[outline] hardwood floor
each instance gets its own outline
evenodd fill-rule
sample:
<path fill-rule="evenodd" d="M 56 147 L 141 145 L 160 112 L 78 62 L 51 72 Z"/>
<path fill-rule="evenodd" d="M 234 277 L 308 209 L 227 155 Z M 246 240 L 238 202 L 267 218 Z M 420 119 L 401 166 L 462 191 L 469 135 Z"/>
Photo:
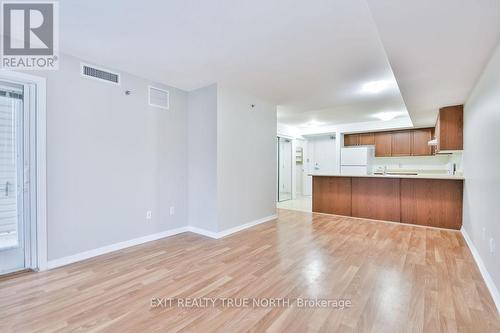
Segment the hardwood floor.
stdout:
<path fill-rule="evenodd" d="M 242 331 L 297 332 L 315 331 L 322 332 L 493 332 L 500 331 L 500 317 L 460 232 L 378 222 L 337 216 L 280 210 L 278 219 L 218 240 L 187 233 L 119 251 L 42 273 L 27 273 L 0 279 L 0 332 L 177 332 L 238 332 Z M 287 298 L 293 300 L 290 307 L 223 308 L 220 303 L 214 308 L 151 307 L 151 299 L 156 297 L 264 298 Z M 352 306 L 342 310 L 337 308 L 298 308 L 296 299 L 346 299 L 352 301 Z"/>

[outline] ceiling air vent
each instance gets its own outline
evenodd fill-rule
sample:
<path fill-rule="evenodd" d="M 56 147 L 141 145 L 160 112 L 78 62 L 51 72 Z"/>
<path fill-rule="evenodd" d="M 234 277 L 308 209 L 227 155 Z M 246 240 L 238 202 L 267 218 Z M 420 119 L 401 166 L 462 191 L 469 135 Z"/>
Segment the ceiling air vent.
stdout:
<path fill-rule="evenodd" d="M 151 86 L 149 86 L 149 105 L 163 109 L 169 109 L 169 92 L 165 90 Z"/>
<path fill-rule="evenodd" d="M 117 73 L 113 73 L 113 72 L 92 66 L 84 64 L 82 64 L 81 67 L 81 74 L 85 77 L 97 80 L 109 82 L 115 84 L 119 84 L 120 82 L 120 75 Z"/>

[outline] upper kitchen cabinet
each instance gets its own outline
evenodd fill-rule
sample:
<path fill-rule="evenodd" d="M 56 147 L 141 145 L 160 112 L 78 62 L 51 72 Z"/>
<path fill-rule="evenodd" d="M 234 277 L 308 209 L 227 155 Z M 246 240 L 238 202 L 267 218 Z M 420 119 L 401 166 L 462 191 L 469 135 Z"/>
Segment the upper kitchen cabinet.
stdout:
<path fill-rule="evenodd" d="M 373 133 L 344 134 L 344 147 L 370 145 L 375 145 L 375 157 L 381 157 L 424 156 L 429 156 L 434 154 L 434 148 L 427 143 L 434 137 L 434 128 L 422 128 L 420 129 L 399 130 Z"/>
<path fill-rule="evenodd" d="M 359 145 L 373 145 L 375 144 L 375 140 L 374 133 L 362 133 L 360 134 L 359 135 Z"/>
<path fill-rule="evenodd" d="M 359 135 L 357 134 L 345 134 L 344 137 L 344 146 L 355 146 L 359 145 Z"/>
<path fill-rule="evenodd" d="M 433 130 L 432 128 L 424 128 L 422 129 L 417 129 L 413 130 L 412 144 L 412 156 L 425 156 L 432 155 L 432 147 L 428 145 L 428 141 L 432 140 Z"/>
<path fill-rule="evenodd" d="M 374 134 L 375 148 L 375 156 L 378 157 L 389 157 L 391 156 L 392 148 L 392 133 L 390 132 L 380 132 Z"/>
<path fill-rule="evenodd" d="M 463 150 L 463 105 L 444 107 L 439 110 L 439 112 L 435 129 L 435 134 L 437 142 L 436 152 L 441 152 Z"/>
<path fill-rule="evenodd" d="M 349 146 L 369 145 L 373 145 L 375 144 L 374 133 L 363 133 L 359 134 L 345 134 L 344 137 L 344 146 L 348 147 Z"/>
<path fill-rule="evenodd" d="M 412 136 L 412 131 L 396 131 L 392 133 L 392 143 L 391 156 L 411 156 Z"/>

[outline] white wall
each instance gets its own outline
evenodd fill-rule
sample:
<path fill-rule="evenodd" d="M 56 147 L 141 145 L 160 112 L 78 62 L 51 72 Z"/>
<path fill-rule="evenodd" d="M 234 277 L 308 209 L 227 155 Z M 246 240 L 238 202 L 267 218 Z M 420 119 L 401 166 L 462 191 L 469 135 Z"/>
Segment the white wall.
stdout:
<path fill-rule="evenodd" d="M 121 72 L 121 85 L 116 85 L 85 78 L 80 75 L 80 59 L 62 54 L 59 71 L 38 71 L 33 74 L 47 78 L 47 140 L 48 260 L 54 260 L 122 242 L 185 226 L 189 224 L 213 232 L 225 230 L 275 214 L 276 162 L 276 106 L 255 99 L 250 96 L 214 85 L 189 93 Z M 170 110 L 164 110 L 148 106 L 148 84 L 170 91 Z M 152 210 L 152 220 L 145 219 L 147 210 Z M 175 207 L 175 214 L 170 216 L 170 207 Z"/>
<path fill-rule="evenodd" d="M 373 164 L 374 170 L 378 167 L 382 167 L 387 166 L 388 169 L 400 169 L 424 171 L 428 173 L 447 173 L 451 163 L 455 163 L 457 172 L 463 172 L 462 153 L 458 152 L 453 154 L 440 154 L 432 156 L 422 156 L 400 157 L 374 157 Z"/>
<path fill-rule="evenodd" d="M 219 231 L 227 229 L 273 215 L 276 211 L 275 199 L 276 187 L 276 170 L 277 166 L 276 155 L 276 106 L 238 91 L 218 85 L 217 136 L 217 159 L 218 215 Z M 255 107 L 251 107 L 253 103 Z"/>
<path fill-rule="evenodd" d="M 170 110 L 164 110 L 148 106 L 147 86 L 153 82 L 122 72 L 120 86 L 85 78 L 80 75 L 80 60 L 70 56 L 61 55 L 59 71 L 38 71 L 33 74 L 47 78 L 47 141 L 48 259 L 52 260 L 115 243 L 186 225 L 187 214 L 187 93 L 171 87 L 154 84 L 170 91 Z M 152 220 L 145 220 L 146 210 L 152 210 Z M 175 206 L 175 215 L 169 216 L 169 206 Z M 130 90 L 131 94 L 127 97 L 124 90 Z"/>
<path fill-rule="evenodd" d="M 188 221 L 189 225 L 215 232 L 217 231 L 217 208 L 216 204 L 217 200 L 217 84 L 212 85 L 189 92 L 188 105 L 188 188 L 189 206 Z"/>
<path fill-rule="evenodd" d="M 464 172 L 466 177 L 464 195 L 464 227 L 478 251 L 488 271 L 497 287 L 500 287 L 500 190 L 500 89 L 500 45 L 493 56 L 465 105 L 464 132 Z M 491 254 L 489 244 L 491 238 L 496 242 L 496 252 Z M 485 229 L 485 238 L 483 239 L 483 229 Z"/>

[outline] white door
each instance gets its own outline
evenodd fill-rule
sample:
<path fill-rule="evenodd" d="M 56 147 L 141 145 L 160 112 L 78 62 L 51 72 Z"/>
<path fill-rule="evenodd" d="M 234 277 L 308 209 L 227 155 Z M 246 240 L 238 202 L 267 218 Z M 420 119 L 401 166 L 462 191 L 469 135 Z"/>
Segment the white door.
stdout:
<path fill-rule="evenodd" d="M 25 171 L 24 162 L 24 129 L 25 116 L 23 98 L 24 86 L 0 81 L 0 274 L 2 274 L 24 269 L 28 264 L 26 257 L 30 244 L 29 240 L 30 234 L 29 223 L 25 223 L 25 216 L 24 209 L 25 204 L 24 188 L 24 175 Z"/>
<path fill-rule="evenodd" d="M 312 170 L 311 171 L 312 174 L 331 174 L 335 173 L 336 161 L 336 154 L 335 139 L 330 136 L 325 136 L 312 139 L 313 140 L 308 141 L 309 145 L 309 156 L 311 163 Z"/>

